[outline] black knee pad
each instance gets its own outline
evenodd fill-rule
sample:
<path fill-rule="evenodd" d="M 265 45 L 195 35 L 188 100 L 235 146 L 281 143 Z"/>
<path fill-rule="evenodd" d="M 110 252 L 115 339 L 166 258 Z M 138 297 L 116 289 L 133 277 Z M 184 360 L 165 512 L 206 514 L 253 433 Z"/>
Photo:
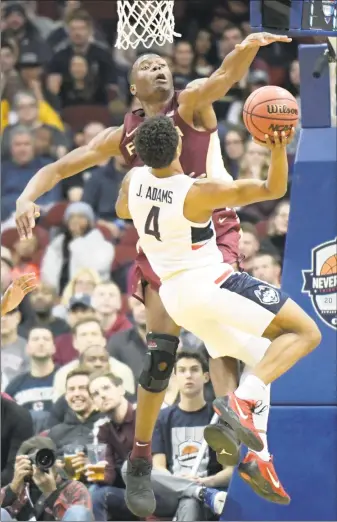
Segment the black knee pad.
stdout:
<path fill-rule="evenodd" d="M 179 343 L 179 338 L 171 335 L 150 332 L 147 336 L 147 342 L 148 350 L 145 358 L 143 371 L 139 379 L 139 384 L 147 391 L 155 393 L 159 393 L 165 390 L 168 386 L 169 380 L 173 370 L 177 351 Z"/>

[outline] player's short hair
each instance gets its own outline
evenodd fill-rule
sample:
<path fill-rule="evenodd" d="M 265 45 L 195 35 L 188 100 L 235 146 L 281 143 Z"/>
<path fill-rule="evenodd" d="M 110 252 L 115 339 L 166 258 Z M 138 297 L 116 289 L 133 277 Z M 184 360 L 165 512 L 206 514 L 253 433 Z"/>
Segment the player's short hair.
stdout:
<path fill-rule="evenodd" d="M 200 352 L 196 351 L 185 350 L 181 350 L 177 352 L 175 367 L 175 372 L 177 367 L 178 363 L 181 359 L 193 359 L 199 362 L 203 372 L 204 373 L 208 372 L 209 368 L 208 369 L 208 364 L 206 360 Z"/>
<path fill-rule="evenodd" d="M 179 137 L 174 125 L 170 119 L 163 115 L 148 118 L 139 128 L 136 133 L 134 142 L 137 153 L 145 165 L 157 169 L 168 167 L 173 161 L 175 157 L 179 141 Z"/>

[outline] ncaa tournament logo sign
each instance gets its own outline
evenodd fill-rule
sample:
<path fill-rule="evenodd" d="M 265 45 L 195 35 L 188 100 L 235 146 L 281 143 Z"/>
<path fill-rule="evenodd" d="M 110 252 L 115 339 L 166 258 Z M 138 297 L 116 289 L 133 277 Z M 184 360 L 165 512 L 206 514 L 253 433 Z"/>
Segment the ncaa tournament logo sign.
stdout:
<path fill-rule="evenodd" d="M 316 312 L 325 323 L 330 327 L 337 330 L 337 237 L 333 240 L 321 244 L 312 250 L 312 265 L 311 270 L 303 270 L 304 284 L 301 292 L 309 294 Z"/>

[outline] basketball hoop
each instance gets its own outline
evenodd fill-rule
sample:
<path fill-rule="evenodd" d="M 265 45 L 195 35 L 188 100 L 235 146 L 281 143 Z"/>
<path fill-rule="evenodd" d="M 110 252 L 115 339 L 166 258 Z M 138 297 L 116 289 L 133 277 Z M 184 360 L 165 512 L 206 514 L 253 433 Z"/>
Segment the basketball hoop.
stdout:
<path fill-rule="evenodd" d="M 182 36 L 174 31 L 175 22 L 173 12 L 174 0 L 117 0 L 117 6 L 118 18 L 116 48 L 125 50 L 130 47 L 134 49 L 141 43 L 144 47 L 148 49 L 154 45 L 163 46 L 166 42 L 173 43 L 173 38 Z"/>

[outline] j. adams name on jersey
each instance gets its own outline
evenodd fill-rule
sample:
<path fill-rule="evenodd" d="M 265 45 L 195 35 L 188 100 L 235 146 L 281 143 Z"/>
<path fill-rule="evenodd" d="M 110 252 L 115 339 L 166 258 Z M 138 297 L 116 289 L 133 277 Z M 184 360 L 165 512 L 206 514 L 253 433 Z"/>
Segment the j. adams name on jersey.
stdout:
<path fill-rule="evenodd" d="M 163 202 L 171 204 L 172 202 L 173 195 L 173 191 L 160 189 L 151 186 L 147 187 L 146 191 L 142 189 L 144 188 L 143 187 L 142 183 L 139 188 L 139 190 L 136 196 L 151 200 L 152 201 Z"/>

